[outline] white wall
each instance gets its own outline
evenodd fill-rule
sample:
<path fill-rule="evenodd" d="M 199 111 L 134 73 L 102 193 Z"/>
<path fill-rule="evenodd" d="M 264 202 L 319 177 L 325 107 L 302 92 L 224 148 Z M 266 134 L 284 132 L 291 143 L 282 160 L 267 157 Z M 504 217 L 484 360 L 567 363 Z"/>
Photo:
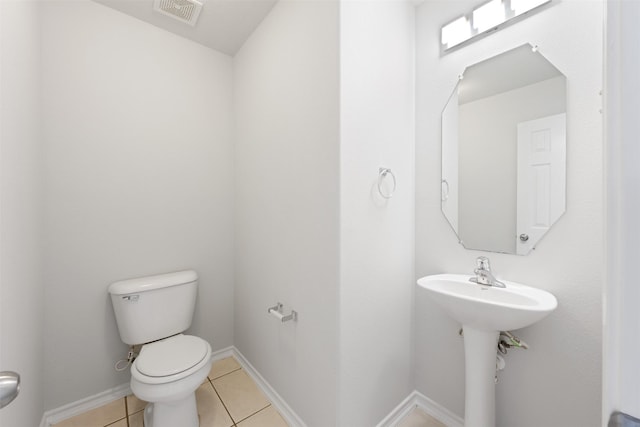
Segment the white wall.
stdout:
<path fill-rule="evenodd" d="M 417 25 L 417 54 L 416 235 L 416 277 L 443 272 L 472 272 L 475 257 L 486 253 L 462 249 L 440 210 L 440 114 L 460 73 L 466 66 L 527 42 L 539 46 L 540 52 L 567 77 L 568 96 L 567 211 L 532 253 L 524 257 L 504 254 L 490 254 L 493 268 L 499 278 L 517 281 L 548 290 L 558 298 L 559 306 L 546 320 L 517 333 L 532 347 L 526 351 L 511 351 L 506 358 L 507 366 L 497 386 L 497 417 L 499 426 L 595 426 L 601 423 L 601 297 L 603 277 L 602 128 L 601 122 L 602 46 L 603 4 L 599 1 L 562 1 L 518 23 L 449 54 L 440 57 L 438 28 L 481 3 L 477 1 L 428 1 L 418 8 Z M 464 368 L 463 347 L 456 324 L 419 290 L 416 294 L 416 328 L 415 375 L 417 389 L 440 404 L 462 416 L 464 404 Z"/>
<path fill-rule="evenodd" d="M 375 425 L 413 390 L 411 374 L 411 311 L 413 290 L 414 246 L 414 85 L 414 5 L 409 2 L 383 1 L 345 1 L 340 3 L 340 129 L 340 310 L 339 331 L 340 337 L 339 418 L 338 425 L 351 427 Z M 377 192 L 378 167 L 390 167 L 397 178 L 397 190 L 391 199 L 385 201 Z"/>
<path fill-rule="evenodd" d="M 39 5 L 29 1 L 1 1 L 0 6 L 0 238 L 0 370 L 13 370 L 21 373 L 21 390 L 17 399 L 9 406 L 0 411 L 0 426 L 35 426 L 39 424 L 43 408 L 43 300 L 41 244 L 42 246 L 42 195 L 41 134 L 40 118 L 41 113 Z"/>
<path fill-rule="evenodd" d="M 606 174 L 607 204 L 607 278 L 605 314 L 604 365 L 603 422 L 609 419 L 611 411 L 618 410 L 640 418 L 640 345 L 637 338 L 640 315 L 637 304 L 640 298 L 640 289 L 637 285 L 638 245 L 640 234 L 638 219 L 640 212 L 640 196 L 638 192 L 640 173 L 637 167 L 640 157 L 638 112 L 640 108 L 640 84 L 637 77 L 640 72 L 640 36 L 637 25 L 640 15 L 640 3 L 632 1 L 610 1 L 607 6 L 607 59 L 606 121 L 607 153 Z"/>
<path fill-rule="evenodd" d="M 57 1 L 44 4 L 42 24 L 46 201 L 45 378 L 45 408 L 54 408 L 129 381 L 129 372 L 116 373 L 112 365 L 126 354 L 117 331 L 107 288 L 111 281 L 193 267 L 200 275 L 199 297 L 192 332 L 208 340 L 216 350 L 233 344 L 233 265 L 232 68 L 231 58 L 90 1 Z"/>
<path fill-rule="evenodd" d="M 280 1 L 235 57 L 236 166 L 236 261 L 235 344 L 238 348 L 306 423 L 311 426 L 336 426 L 338 293 L 339 277 L 339 121 L 338 2 Z M 294 308 L 299 314 L 298 322 L 280 323 L 267 313 L 267 308 L 279 301 L 284 303 L 286 312 Z"/>
<path fill-rule="evenodd" d="M 566 86 L 564 77 L 557 77 L 461 105 L 459 109 L 459 180 L 459 235 L 466 248 L 506 253 L 516 253 L 517 185 L 517 127 L 519 123 L 552 115 L 566 112 Z M 491 209 L 490 206 L 500 206 L 500 209 Z"/>

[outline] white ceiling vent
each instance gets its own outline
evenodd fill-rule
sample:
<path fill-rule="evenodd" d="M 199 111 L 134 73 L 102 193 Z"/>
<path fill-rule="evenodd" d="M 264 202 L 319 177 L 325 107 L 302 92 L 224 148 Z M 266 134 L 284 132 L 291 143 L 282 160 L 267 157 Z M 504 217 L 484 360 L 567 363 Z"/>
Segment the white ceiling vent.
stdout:
<path fill-rule="evenodd" d="M 194 27 L 204 4 L 196 0 L 154 0 L 154 10 L 188 24 Z"/>

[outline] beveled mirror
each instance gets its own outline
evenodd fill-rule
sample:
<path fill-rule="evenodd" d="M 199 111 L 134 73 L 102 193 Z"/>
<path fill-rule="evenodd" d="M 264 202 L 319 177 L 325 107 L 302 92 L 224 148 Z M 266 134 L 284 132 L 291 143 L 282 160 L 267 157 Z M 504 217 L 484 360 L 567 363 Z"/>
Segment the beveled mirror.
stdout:
<path fill-rule="evenodd" d="M 566 199 L 566 77 L 531 45 L 526 44 L 466 68 L 442 113 L 442 210 L 464 248 L 522 255 L 529 253 L 565 211 Z"/>

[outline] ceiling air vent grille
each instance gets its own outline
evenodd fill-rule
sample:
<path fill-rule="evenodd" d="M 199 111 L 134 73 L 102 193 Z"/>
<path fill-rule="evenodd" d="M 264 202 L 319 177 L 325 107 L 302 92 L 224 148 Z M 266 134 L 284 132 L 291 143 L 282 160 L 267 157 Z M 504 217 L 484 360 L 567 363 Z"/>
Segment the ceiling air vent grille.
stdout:
<path fill-rule="evenodd" d="M 182 22 L 195 26 L 197 20 L 202 8 L 203 4 L 196 0 L 154 0 L 154 10 L 176 19 Z"/>

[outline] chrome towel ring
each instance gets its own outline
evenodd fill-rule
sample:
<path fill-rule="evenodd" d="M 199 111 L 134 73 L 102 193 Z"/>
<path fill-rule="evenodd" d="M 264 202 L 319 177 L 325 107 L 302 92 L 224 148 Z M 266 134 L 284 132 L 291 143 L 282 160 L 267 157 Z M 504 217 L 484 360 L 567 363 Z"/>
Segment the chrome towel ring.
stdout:
<path fill-rule="evenodd" d="M 396 188 L 396 178 L 390 168 L 386 168 L 380 167 L 379 170 L 378 182 L 377 184 L 378 190 L 381 196 L 386 199 L 390 199 L 394 195 Z M 382 188 L 382 184 L 387 175 L 391 176 L 393 183 L 392 188 L 387 194 Z"/>

